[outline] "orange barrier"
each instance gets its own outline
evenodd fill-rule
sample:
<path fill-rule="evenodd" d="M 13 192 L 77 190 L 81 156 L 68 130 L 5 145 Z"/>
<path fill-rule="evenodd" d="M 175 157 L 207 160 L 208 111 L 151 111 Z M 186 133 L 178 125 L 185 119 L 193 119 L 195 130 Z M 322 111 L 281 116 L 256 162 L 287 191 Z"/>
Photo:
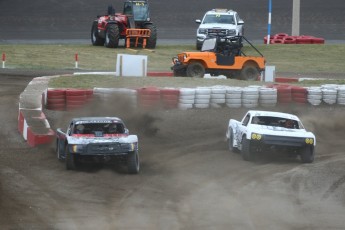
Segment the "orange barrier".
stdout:
<path fill-rule="evenodd" d="M 151 30 L 149 29 L 127 29 L 126 32 L 126 48 L 129 48 L 130 46 L 130 40 L 131 38 L 135 38 L 135 47 L 139 46 L 138 45 L 139 38 L 142 38 L 143 40 L 143 42 L 142 47 L 145 48 L 146 46 L 146 42 L 147 38 L 149 38 L 151 34 Z"/>

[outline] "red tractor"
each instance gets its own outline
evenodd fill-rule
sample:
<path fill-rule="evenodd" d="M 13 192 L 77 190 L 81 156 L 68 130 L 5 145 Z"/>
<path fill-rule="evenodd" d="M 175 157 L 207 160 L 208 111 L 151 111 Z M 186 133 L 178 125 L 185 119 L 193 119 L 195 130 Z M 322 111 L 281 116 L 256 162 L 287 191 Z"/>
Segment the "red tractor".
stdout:
<path fill-rule="evenodd" d="M 130 43 L 134 42 L 143 44 L 143 48 L 155 49 L 156 45 L 157 35 L 157 30 L 150 18 L 148 0 L 125 0 L 124 4 L 123 13 L 115 13 L 113 6 L 109 6 L 107 14 L 102 16 L 97 16 L 92 25 L 91 32 L 91 41 L 94 46 L 103 46 L 110 48 L 117 48 L 119 44 L 119 39 L 125 39 L 126 43 L 130 42 Z M 126 47 L 130 47 L 128 43 Z"/>

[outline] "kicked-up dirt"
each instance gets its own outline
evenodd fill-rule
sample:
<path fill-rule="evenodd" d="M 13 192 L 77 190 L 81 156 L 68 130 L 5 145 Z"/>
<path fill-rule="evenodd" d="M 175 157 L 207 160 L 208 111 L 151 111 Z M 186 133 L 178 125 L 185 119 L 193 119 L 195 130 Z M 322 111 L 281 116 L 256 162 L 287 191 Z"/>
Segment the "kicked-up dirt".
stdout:
<path fill-rule="evenodd" d="M 1 120 L 0 145 L 0 229 L 190 229 L 345 229 L 345 189 L 344 122 L 345 108 L 325 106 L 316 107 L 302 106 L 287 106 L 271 108 L 275 110 L 294 113 L 301 118 L 306 128 L 314 132 L 317 138 L 316 158 L 313 164 L 302 164 L 299 159 L 268 153 L 263 154 L 254 162 L 243 161 L 240 155 L 229 152 L 225 138 L 225 132 L 229 118 L 241 119 L 246 110 L 224 108 L 218 109 L 141 111 L 128 108 L 125 104 L 115 99 L 111 104 L 98 101 L 79 111 L 45 111 L 52 128 L 66 128 L 70 118 L 77 116 L 114 115 L 123 118 L 131 132 L 138 134 L 141 160 L 141 172 L 137 175 L 128 175 L 121 165 L 107 165 L 87 164 L 82 166 L 76 171 L 67 171 L 63 162 L 58 161 L 54 149 L 54 144 L 29 148 L 17 130 L 18 96 L 31 80 L 30 76 L 1 75 L 0 88 Z"/>

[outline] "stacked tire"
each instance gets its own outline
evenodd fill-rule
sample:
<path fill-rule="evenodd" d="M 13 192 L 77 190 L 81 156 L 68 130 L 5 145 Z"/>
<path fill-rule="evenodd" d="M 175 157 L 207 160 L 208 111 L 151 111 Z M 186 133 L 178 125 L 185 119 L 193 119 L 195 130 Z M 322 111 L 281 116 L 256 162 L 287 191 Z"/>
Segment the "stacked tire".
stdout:
<path fill-rule="evenodd" d="M 66 108 L 66 90 L 64 89 L 49 89 L 47 90 L 46 109 L 51 110 L 55 110 L 64 111 Z"/>
<path fill-rule="evenodd" d="M 88 101 L 89 100 L 87 95 L 86 90 L 78 89 L 67 89 L 66 92 L 66 110 L 70 110 L 81 109 Z"/>
<path fill-rule="evenodd" d="M 145 88 L 141 88 L 137 89 L 137 92 L 138 106 L 143 109 L 149 109 L 158 108 L 161 106 L 161 102 L 160 89 L 156 87 L 143 87 Z"/>
<path fill-rule="evenodd" d="M 300 105 L 304 105 L 307 104 L 308 101 L 307 98 L 308 93 L 306 88 L 297 86 L 292 86 L 291 89 L 291 97 L 293 102 Z"/>
<path fill-rule="evenodd" d="M 163 108 L 168 109 L 174 109 L 178 107 L 179 102 L 180 92 L 178 89 L 172 88 L 164 88 L 160 90 L 161 96 L 161 100 Z"/>
<path fill-rule="evenodd" d="M 192 109 L 194 105 L 195 99 L 195 89 L 193 88 L 180 88 L 179 91 L 179 99 L 178 108 L 184 110 L 188 109 Z"/>
<path fill-rule="evenodd" d="M 242 88 L 240 87 L 229 87 L 227 88 L 226 89 L 226 96 L 225 102 L 226 100 L 226 106 L 229 108 L 240 108 L 242 105 Z"/>
<path fill-rule="evenodd" d="M 253 108 L 258 107 L 259 101 L 259 92 L 258 88 L 254 87 L 244 87 L 242 91 L 242 103 L 243 107 L 248 108 Z"/>
<path fill-rule="evenodd" d="M 322 92 L 321 87 L 308 87 L 307 90 L 307 100 L 311 105 L 316 106 L 320 105 L 322 102 Z"/>
<path fill-rule="evenodd" d="M 340 105 L 345 105 L 345 86 L 340 86 L 338 87 L 337 100 L 337 104 Z"/>
<path fill-rule="evenodd" d="M 194 107 L 199 109 L 203 109 L 208 108 L 210 107 L 211 89 L 206 87 L 197 87 L 195 91 L 195 98 Z"/>
<path fill-rule="evenodd" d="M 263 87 L 259 89 L 259 104 L 263 107 L 272 107 L 276 106 L 277 102 L 277 89 L 273 88 Z"/>
<path fill-rule="evenodd" d="M 332 105 L 337 103 L 337 96 L 338 92 L 337 85 L 330 84 L 328 85 L 323 85 L 321 86 L 322 90 L 322 96 L 323 102 L 327 104 Z"/>
<path fill-rule="evenodd" d="M 286 105 L 291 103 L 292 101 L 291 86 L 287 85 L 279 85 L 274 87 L 277 89 L 277 100 L 279 104 Z"/>
<path fill-rule="evenodd" d="M 114 102 L 112 101 L 120 99 L 128 103 L 130 108 L 137 108 L 137 92 L 135 89 L 121 88 L 94 88 L 93 93 L 94 95 L 98 97 L 107 104 Z"/>
<path fill-rule="evenodd" d="M 210 104 L 211 108 L 222 108 L 225 104 L 226 100 L 225 95 L 226 97 L 226 91 L 225 87 L 219 86 L 221 87 L 212 87 L 211 90 Z"/>

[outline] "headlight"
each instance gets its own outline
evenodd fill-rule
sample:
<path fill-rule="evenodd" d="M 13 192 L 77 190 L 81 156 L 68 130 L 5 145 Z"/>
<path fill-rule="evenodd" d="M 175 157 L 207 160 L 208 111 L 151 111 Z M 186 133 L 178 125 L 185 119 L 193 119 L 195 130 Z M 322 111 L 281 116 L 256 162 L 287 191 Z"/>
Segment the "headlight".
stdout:
<path fill-rule="evenodd" d="M 176 64 L 178 62 L 178 58 L 177 57 L 173 57 L 172 60 L 172 64 Z"/>
<path fill-rule="evenodd" d="M 85 145 L 72 145 L 70 149 L 70 151 L 74 153 L 83 152 Z"/>
<path fill-rule="evenodd" d="M 256 140 L 261 140 L 262 136 L 261 134 L 256 133 L 252 133 L 251 135 L 251 139 Z"/>
<path fill-rule="evenodd" d="M 202 29 L 204 28 L 198 30 L 199 35 L 200 34 L 206 34 L 207 33 L 207 29 Z"/>
<path fill-rule="evenodd" d="M 312 138 L 306 138 L 305 141 L 306 144 L 308 144 L 312 145 L 314 143 L 314 139 Z"/>
<path fill-rule="evenodd" d="M 228 30 L 227 29 L 227 34 L 230 35 L 236 35 L 236 30 L 232 29 Z"/>

